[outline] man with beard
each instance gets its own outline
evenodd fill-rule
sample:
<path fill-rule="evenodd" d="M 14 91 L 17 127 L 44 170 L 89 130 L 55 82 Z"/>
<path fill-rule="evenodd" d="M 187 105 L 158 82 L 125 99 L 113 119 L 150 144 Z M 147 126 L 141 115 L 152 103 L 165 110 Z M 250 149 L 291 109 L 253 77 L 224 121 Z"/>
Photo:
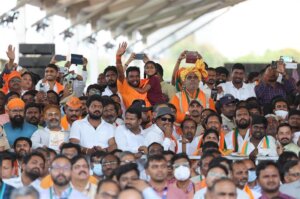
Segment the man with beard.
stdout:
<path fill-rule="evenodd" d="M 216 73 L 216 85 L 221 84 L 219 83 L 224 83 L 228 80 L 229 72 L 225 67 L 221 66 L 220 66 L 215 69 Z"/>
<path fill-rule="evenodd" d="M 219 98 L 223 96 L 221 95 L 230 94 L 235 98 L 239 100 L 245 100 L 251 97 L 256 97 L 253 86 L 248 84 L 244 83 L 245 73 L 245 69 L 244 65 L 240 64 L 241 63 L 237 63 L 232 66 L 232 81 L 226 82 L 218 85 L 218 91 L 219 95 L 218 99 Z"/>
<path fill-rule="evenodd" d="M 94 181 L 90 181 L 90 177 L 89 170 L 90 169 L 88 161 L 84 156 L 75 156 L 71 161 L 72 166 L 71 175 L 71 187 L 75 188 L 78 191 L 82 193 L 89 198 L 94 198 L 96 193 L 97 185 L 98 184 Z"/>
<path fill-rule="evenodd" d="M 80 99 L 82 106 L 82 112 L 81 110 L 82 114 L 82 118 L 86 117 L 87 113 L 88 115 L 87 110 L 86 104 L 88 97 L 86 96 L 82 96 L 78 98 Z"/>
<path fill-rule="evenodd" d="M 247 155 L 250 155 L 251 158 L 256 158 L 256 156 L 277 156 L 276 147 L 277 149 L 276 142 L 276 141 L 272 136 L 266 135 L 267 123 L 267 121 L 265 117 L 261 116 L 254 116 L 252 117 L 252 121 L 251 130 L 252 134 L 249 141 L 245 141 L 241 149 L 240 153 Z"/>
<path fill-rule="evenodd" d="M 103 176 L 104 179 L 111 178 L 112 178 L 112 173 L 113 175 L 114 170 L 118 168 L 120 164 L 120 161 L 118 157 L 112 154 L 108 153 L 103 157 L 101 161 Z"/>
<path fill-rule="evenodd" d="M 201 88 L 204 93 L 205 93 L 207 100 L 210 98 L 211 98 L 211 94 L 212 90 L 215 86 L 216 80 L 216 70 L 213 68 L 207 68 L 207 71 L 208 75 L 206 79 L 205 79 L 203 83 L 202 80 L 199 84 L 200 90 Z"/>
<path fill-rule="evenodd" d="M 14 174 L 15 176 L 19 176 L 21 172 L 21 167 L 23 160 L 24 157 L 30 153 L 31 153 L 32 147 L 32 141 L 28 138 L 24 137 L 20 137 L 16 139 L 13 145 L 14 151 L 16 154 L 17 159 L 16 160 L 14 163 Z"/>
<path fill-rule="evenodd" d="M 128 67 L 126 70 L 126 79 L 124 74 L 124 70 L 121 59 L 125 52 L 126 52 L 127 46 L 127 42 L 122 42 L 124 43 L 120 44 L 116 54 L 116 65 L 118 73 L 117 88 L 121 95 L 126 109 L 131 105 L 134 100 L 139 99 L 145 100 L 146 104 L 146 106 L 150 106 L 150 104 L 147 98 L 147 93 L 139 93 L 139 92 L 134 89 L 136 88 L 142 88 L 146 86 L 148 84 L 141 84 L 140 79 L 140 69 L 137 67 L 131 66 L 133 67 Z"/>
<path fill-rule="evenodd" d="M 277 151 L 278 155 L 282 154 L 282 152 L 287 151 L 293 152 L 298 155 L 300 151 L 300 147 L 297 145 L 293 143 L 293 136 L 292 129 L 290 125 L 286 123 L 282 123 L 278 126 L 277 130 L 276 139 L 278 140 L 277 147 Z"/>
<path fill-rule="evenodd" d="M 69 132 L 72 124 L 77 120 L 78 120 L 81 118 L 82 108 L 81 110 L 82 104 L 79 98 L 73 96 L 71 97 L 70 97 L 66 103 L 65 107 L 64 105 L 65 111 L 65 116 L 61 118 L 61 125 L 64 131 L 65 131 Z"/>
<path fill-rule="evenodd" d="M 250 114 L 246 106 L 240 106 L 236 108 L 234 118 L 237 128 L 236 128 L 227 134 L 226 133 L 225 140 L 227 148 L 227 149 L 231 149 L 235 152 L 239 152 L 242 151 L 242 147 L 244 142 L 249 140 L 250 136 L 250 132 L 251 118 Z"/>
<path fill-rule="evenodd" d="M 26 103 L 25 110 L 25 121 L 33 125 L 38 127 L 38 126 L 40 122 L 42 111 L 41 109 L 41 105 L 36 103 L 28 103 L 27 105 Z"/>
<path fill-rule="evenodd" d="M 195 137 L 197 124 L 196 123 L 194 120 L 187 118 L 181 123 L 182 135 L 180 139 L 178 141 L 178 153 L 182 153 L 183 152 L 187 154 L 188 155 L 193 155 L 197 147 L 197 143 L 199 142 L 200 136 Z"/>
<path fill-rule="evenodd" d="M 53 184 L 51 187 L 40 192 L 41 196 L 40 198 L 46 199 L 61 198 L 70 198 L 83 199 L 87 199 L 87 197 L 75 189 L 71 187 L 70 183 L 71 179 L 71 169 L 72 169 L 70 160 L 66 157 L 61 155 L 57 155 L 59 156 L 55 157 L 51 164 L 50 173 Z"/>
<path fill-rule="evenodd" d="M 117 127 L 116 130 L 115 135 L 115 139 L 118 146 L 118 149 L 120 149 L 124 151 L 129 151 L 133 153 L 141 153 L 140 155 L 147 152 L 147 149 L 144 143 L 145 141 L 145 134 L 144 130 L 140 126 L 142 121 L 141 116 L 141 111 L 135 108 L 128 108 L 125 114 L 125 124 Z"/>
<path fill-rule="evenodd" d="M 125 122 L 120 118 L 118 116 L 118 110 L 117 103 L 112 100 L 112 99 L 107 96 L 104 96 L 102 97 L 103 101 L 103 110 L 102 119 L 108 123 L 113 125 L 115 127 L 122 125 Z"/>
<path fill-rule="evenodd" d="M 45 166 L 45 159 L 43 155 L 37 152 L 33 152 L 33 153 L 26 155 L 23 160 L 22 165 L 22 172 L 20 176 L 16 178 L 11 178 L 3 181 L 6 183 L 16 188 L 19 188 L 24 186 L 28 186 L 34 181 L 41 176 Z"/>
<path fill-rule="evenodd" d="M 155 142 L 159 143 L 159 144 L 163 145 L 165 151 L 166 150 L 170 150 L 176 152 L 178 149 L 178 145 L 177 141 L 173 135 L 173 126 L 175 118 L 174 114 L 170 108 L 168 107 L 159 107 L 157 113 L 155 116 L 155 121 L 153 125 L 147 129 L 145 131 L 146 136 L 145 137 L 145 145 L 148 146 Z"/>
<path fill-rule="evenodd" d="M 276 163 L 272 161 L 263 161 L 258 164 L 258 165 L 256 169 L 256 173 L 259 185 L 261 186 L 261 194 L 262 194 L 261 198 L 264 199 L 280 198 L 285 199 L 292 199 L 294 198 L 289 196 L 285 194 L 284 194 L 279 191 L 280 183 L 280 174 L 279 169 Z"/>
<path fill-rule="evenodd" d="M 288 94 L 295 94 L 296 92 L 296 83 L 294 79 L 288 75 L 285 68 L 285 64 L 281 61 L 277 61 L 277 67 L 273 68 L 270 64 L 265 67 L 264 72 L 262 79 L 259 83 L 255 88 L 255 92 L 257 96 L 259 102 L 261 106 L 265 106 L 266 105 L 270 107 L 269 104 L 270 104 L 272 99 L 277 96 L 281 96 L 285 98 Z"/>
<path fill-rule="evenodd" d="M 101 119 L 103 110 L 103 99 L 98 95 L 93 95 L 89 97 L 87 103 L 88 111 L 88 115 L 85 119 L 75 121 L 72 125 L 71 129 L 70 138 L 70 142 L 78 144 L 82 147 L 82 152 L 85 154 L 90 154 L 97 150 L 108 151 L 112 151 L 117 148 L 114 137 L 114 127 L 110 124 Z"/>
<path fill-rule="evenodd" d="M 246 166 L 242 160 L 237 160 L 239 161 L 235 161 L 232 165 L 232 179 L 238 189 L 242 190 L 245 192 L 246 192 L 250 199 L 256 199 L 260 197 L 261 195 L 261 194 L 255 191 L 251 190 L 247 184 L 248 180 L 248 170 Z"/>
<path fill-rule="evenodd" d="M 199 136 L 203 130 L 204 129 L 202 125 L 201 118 L 201 112 L 203 111 L 203 107 L 200 101 L 196 99 L 192 100 L 191 101 L 188 108 L 189 116 L 189 118 L 193 119 L 197 124 L 196 136 Z"/>
<path fill-rule="evenodd" d="M 7 104 L 7 111 L 9 115 L 10 121 L 3 126 L 4 130 L 6 133 L 10 146 L 12 146 L 15 140 L 20 137 L 25 137 L 30 138 L 32 135 L 37 129 L 37 127 L 24 121 L 24 111 L 25 103 L 19 98 L 12 98 Z"/>
<path fill-rule="evenodd" d="M 59 147 L 60 146 L 56 146 L 62 144 L 64 142 L 68 142 L 69 137 L 69 133 L 63 130 L 60 124 L 61 117 L 61 113 L 59 107 L 60 106 L 48 104 L 44 109 L 44 119 L 46 123 L 46 127 L 44 128 L 39 129 L 32 134 L 31 139 L 33 144 L 33 148 L 35 149 L 39 147 L 51 148 L 57 151 L 59 151 Z M 55 144 L 57 145 L 51 144 L 54 142 L 60 142 Z"/>
<path fill-rule="evenodd" d="M 220 103 L 221 109 L 220 107 L 221 113 L 221 115 L 223 123 L 223 128 L 227 133 L 235 128 L 235 125 L 233 120 L 234 114 L 236 108 L 236 104 L 237 100 L 230 94 L 225 94 L 224 96 L 220 98 Z"/>

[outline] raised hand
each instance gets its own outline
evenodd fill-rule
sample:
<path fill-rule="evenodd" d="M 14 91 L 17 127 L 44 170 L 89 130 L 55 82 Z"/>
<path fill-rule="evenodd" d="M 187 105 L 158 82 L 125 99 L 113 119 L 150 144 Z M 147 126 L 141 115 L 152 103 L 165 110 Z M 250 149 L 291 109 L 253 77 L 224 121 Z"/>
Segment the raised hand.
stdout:
<path fill-rule="evenodd" d="M 127 47 L 127 43 L 126 42 L 122 42 L 121 45 L 120 43 L 116 53 L 117 56 L 122 56 L 126 51 Z"/>
<path fill-rule="evenodd" d="M 151 60 L 149 58 L 147 55 L 148 54 L 144 54 L 143 61 L 145 63 Z"/>
<path fill-rule="evenodd" d="M 9 45 L 6 53 L 8 58 L 10 59 L 8 60 L 14 60 L 15 58 L 15 48 L 11 45 Z"/>
<path fill-rule="evenodd" d="M 187 51 L 186 50 L 184 51 L 179 55 L 178 60 L 180 60 L 180 61 L 186 58 L 186 53 Z"/>

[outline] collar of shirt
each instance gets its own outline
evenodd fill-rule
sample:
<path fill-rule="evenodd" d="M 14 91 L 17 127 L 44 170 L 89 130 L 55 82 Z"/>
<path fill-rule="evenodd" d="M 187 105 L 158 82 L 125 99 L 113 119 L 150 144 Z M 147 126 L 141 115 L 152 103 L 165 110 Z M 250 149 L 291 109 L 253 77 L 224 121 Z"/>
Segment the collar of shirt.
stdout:
<path fill-rule="evenodd" d="M 89 193 L 89 192 L 91 188 L 91 184 L 92 183 L 88 182 L 85 187 L 82 193 L 86 193 L 85 194 Z M 74 189 L 76 189 L 72 183 L 73 182 L 70 182 L 70 186 Z"/>
<path fill-rule="evenodd" d="M 52 194 L 53 198 L 54 199 L 61 199 L 65 198 L 68 199 L 70 196 L 72 189 L 71 185 L 70 187 L 69 185 L 68 188 L 67 188 L 62 192 L 61 196 L 58 196 L 54 190 L 53 186 L 51 186 L 49 192 L 50 190 L 50 197 Z M 52 199 L 52 197 L 50 198 Z"/>
<path fill-rule="evenodd" d="M 229 85 L 234 89 L 238 89 L 237 90 L 243 89 L 243 90 L 248 88 L 246 86 L 248 85 L 246 83 L 242 83 L 242 87 L 240 88 L 236 88 L 232 82 L 231 80 Z"/>

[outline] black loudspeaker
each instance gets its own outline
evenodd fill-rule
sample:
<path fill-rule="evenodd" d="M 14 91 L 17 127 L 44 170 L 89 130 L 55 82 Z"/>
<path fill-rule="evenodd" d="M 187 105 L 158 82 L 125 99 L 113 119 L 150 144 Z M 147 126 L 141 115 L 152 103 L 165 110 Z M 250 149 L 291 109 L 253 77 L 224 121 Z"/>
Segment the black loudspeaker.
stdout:
<path fill-rule="evenodd" d="M 54 55 L 55 53 L 55 44 L 19 44 L 19 53 L 24 54 L 22 55 L 32 54 L 49 55 Z"/>

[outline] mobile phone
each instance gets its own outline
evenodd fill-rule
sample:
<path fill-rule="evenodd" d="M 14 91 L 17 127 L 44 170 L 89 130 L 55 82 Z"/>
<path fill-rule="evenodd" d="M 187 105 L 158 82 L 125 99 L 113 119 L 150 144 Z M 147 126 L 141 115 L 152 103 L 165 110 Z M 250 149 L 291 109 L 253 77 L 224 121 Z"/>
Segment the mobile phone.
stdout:
<path fill-rule="evenodd" d="M 289 56 L 280 56 L 280 60 L 281 60 L 285 63 L 289 63 L 293 62 L 293 57 Z"/>
<path fill-rule="evenodd" d="M 186 63 L 195 63 L 197 60 L 197 52 L 195 51 L 187 51 L 186 54 Z"/>
<path fill-rule="evenodd" d="M 62 55 L 55 55 L 55 60 L 58 61 L 66 61 L 66 56 Z"/>
<path fill-rule="evenodd" d="M 82 65 L 83 65 L 83 55 L 73 54 L 71 54 L 71 64 Z"/>
<path fill-rule="evenodd" d="M 215 102 L 217 100 L 217 96 L 218 92 L 217 88 L 212 88 L 211 91 L 211 97 Z"/>
<path fill-rule="evenodd" d="M 272 69 L 277 69 L 277 61 L 272 61 L 271 66 Z"/>
<path fill-rule="evenodd" d="M 135 59 L 138 60 L 143 60 L 145 55 L 144 53 L 137 53 L 139 54 L 135 54 Z"/>

